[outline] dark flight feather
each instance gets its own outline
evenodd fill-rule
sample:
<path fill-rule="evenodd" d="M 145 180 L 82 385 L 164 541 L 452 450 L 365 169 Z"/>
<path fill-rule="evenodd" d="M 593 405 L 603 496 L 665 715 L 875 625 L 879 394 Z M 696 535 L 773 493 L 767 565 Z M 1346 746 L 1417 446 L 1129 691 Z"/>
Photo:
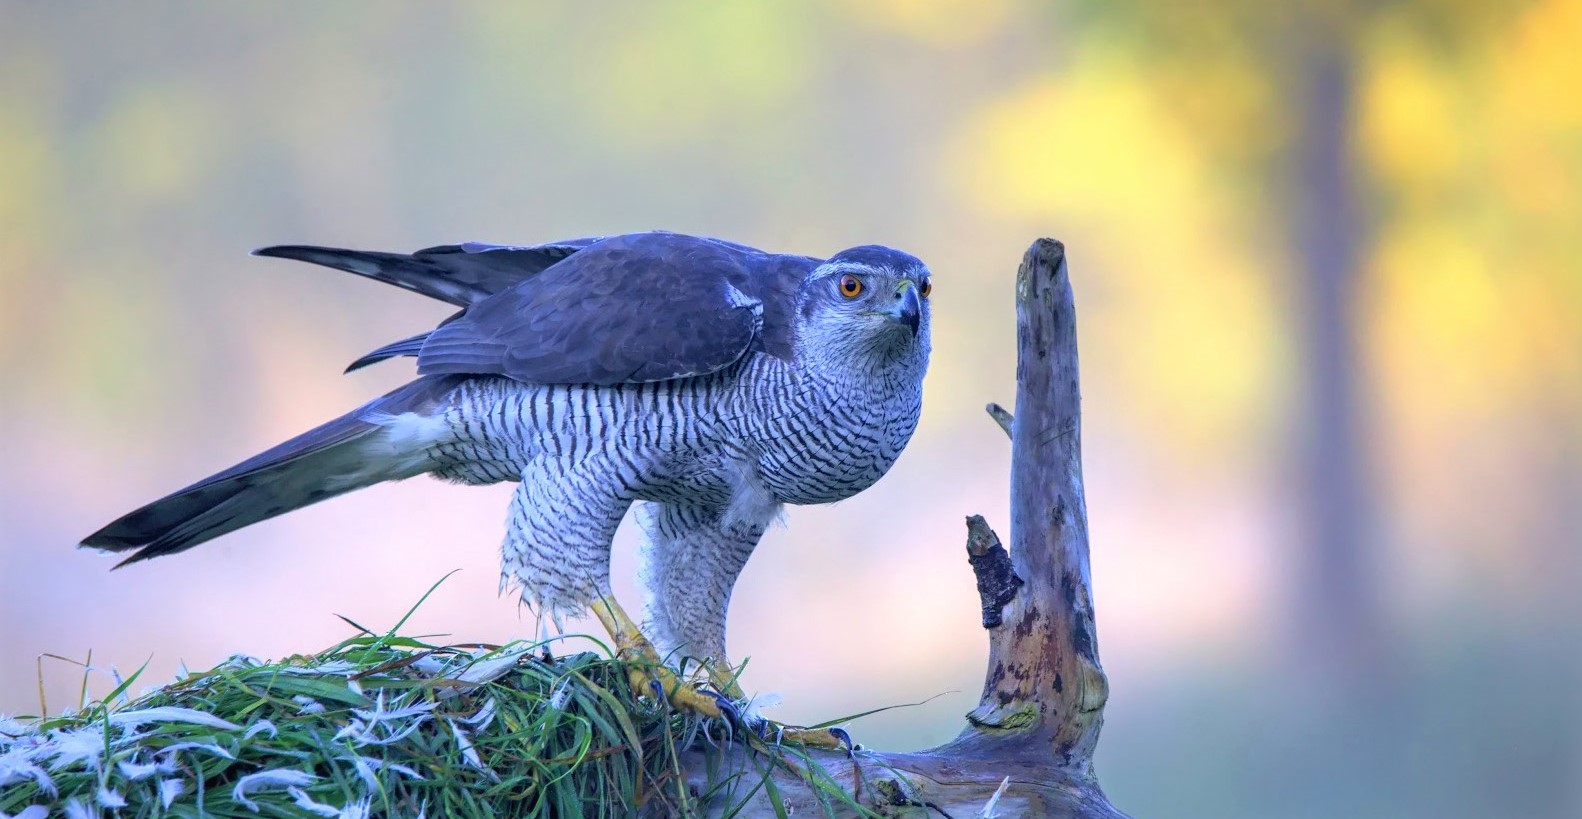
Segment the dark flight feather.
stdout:
<path fill-rule="evenodd" d="M 353 273 L 400 287 L 443 301 L 465 307 L 512 286 L 524 279 L 549 267 L 599 240 L 595 237 L 524 247 L 472 243 L 436 246 L 405 254 L 298 245 L 270 246 L 253 251 L 254 255 L 304 261 Z"/>
<path fill-rule="evenodd" d="M 367 419 L 375 416 L 428 411 L 456 386 L 458 378 L 421 378 L 363 406 L 210 477 L 130 512 L 84 539 L 81 545 L 112 551 L 136 551 L 118 566 L 185 550 L 230 531 L 375 483 L 418 473 L 390 455 L 388 446 L 378 446 L 377 435 L 384 427 Z"/>
<path fill-rule="evenodd" d="M 347 374 L 390 358 L 405 356 L 418 356 L 423 344 L 432 331 L 427 331 L 387 344 L 370 352 L 355 360 L 342 373 Z"/>

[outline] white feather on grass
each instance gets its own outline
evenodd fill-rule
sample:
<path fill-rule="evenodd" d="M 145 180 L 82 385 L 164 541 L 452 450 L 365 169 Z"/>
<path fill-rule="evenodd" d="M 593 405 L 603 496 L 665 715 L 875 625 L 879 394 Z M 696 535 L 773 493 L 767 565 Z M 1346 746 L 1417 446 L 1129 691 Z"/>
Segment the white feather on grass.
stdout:
<path fill-rule="evenodd" d="M 254 791 L 270 789 L 283 789 L 308 785 L 317 779 L 315 775 L 299 770 L 281 769 L 263 771 L 243 776 L 237 780 L 231 791 L 231 800 L 254 812 L 260 811 L 258 803 L 248 798 L 248 794 Z"/>
<path fill-rule="evenodd" d="M 32 735 L 36 732 L 27 725 L 5 714 L 0 713 L 0 745 L 4 745 L 9 741 L 28 735 Z"/>
<path fill-rule="evenodd" d="M 346 805 L 339 813 L 339 819 L 368 819 L 370 811 L 371 800 L 371 796 L 365 796 Z"/>
<path fill-rule="evenodd" d="M 278 735 L 278 730 L 274 724 L 269 720 L 265 719 L 261 719 L 248 727 L 244 733 L 242 739 L 246 741 L 261 733 L 268 733 L 269 737 L 274 740 Z"/>
<path fill-rule="evenodd" d="M 510 650 L 502 650 L 485 660 L 474 662 L 453 677 L 456 681 L 473 685 L 481 685 L 497 679 L 515 667 L 521 657 L 532 651 L 532 645 L 524 645 Z"/>
<path fill-rule="evenodd" d="M 125 759 L 117 761 L 117 768 L 128 781 L 138 781 L 156 774 L 164 774 L 173 773 L 176 767 L 173 760 L 167 759 L 163 761 L 143 763 L 136 761 L 136 756 L 129 759 Z"/>
<path fill-rule="evenodd" d="M 182 751 L 204 751 L 228 759 L 235 760 L 234 754 L 212 741 L 207 742 L 189 741 L 172 744 L 160 749 L 157 753 L 169 759 L 173 759 L 175 754 Z"/>
<path fill-rule="evenodd" d="M 369 771 L 378 770 L 388 770 L 414 780 L 424 780 L 425 776 L 410 767 L 399 763 L 395 763 L 375 757 L 357 755 L 353 757 L 360 770 L 365 766 Z M 376 784 L 373 789 L 378 789 Z"/>
<path fill-rule="evenodd" d="M 434 707 L 433 703 L 422 702 L 402 707 L 388 708 L 382 692 L 377 698 L 373 709 L 355 709 L 353 719 L 334 736 L 335 741 L 348 740 L 355 746 L 374 745 L 386 745 L 402 740 L 414 732 L 428 720 Z M 388 727 L 404 721 L 405 725 L 398 728 Z"/>
<path fill-rule="evenodd" d="M 225 730 L 239 730 L 241 726 L 205 712 L 189 708 L 164 706 L 134 710 L 117 711 L 108 715 L 107 720 L 109 724 L 132 729 L 143 724 L 172 722 L 193 724 Z"/>
<path fill-rule="evenodd" d="M 457 744 L 458 750 L 467 764 L 493 778 L 498 778 L 496 774 L 483 763 L 474 745 L 467 729 L 453 719 L 445 719 L 444 721 L 451 729 Z"/>
<path fill-rule="evenodd" d="M 122 808 L 127 806 L 127 801 L 124 796 L 117 792 L 102 787 L 97 791 L 96 800 L 99 806 L 108 809 L 115 809 Z"/>
<path fill-rule="evenodd" d="M 335 806 L 315 801 L 304 791 L 296 787 L 289 787 L 287 792 L 291 797 L 295 806 L 302 810 L 319 816 L 332 817 L 339 816 L 341 810 Z"/>
<path fill-rule="evenodd" d="M 462 720 L 471 725 L 475 731 L 484 731 L 493 721 L 497 712 L 497 701 L 491 696 L 475 714 Z"/>
<path fill-rule="evenodd" d="M 57 788 L 49 774 L 32 759 L 33 755 L 38 749 L 31 747 L 17 746 L 0 755 L 0 788 L 25 781 L 32 780 L 43 792 L 52 797 L 58 793 Z"/>
<path fill-rule="evenodd" d="M 81 763 L 86 765 L 89 770 L 97 771 L 102 763 L 106 747 L 103 729 L 96 727 L 89 727 L 73 730 L 51 732 L 50 743 L 44 753 L 50 757 L 49 766 L 50 770 L 58 770 Z"/>
<path fill-rule="evenodd" d="M 165 809 L 169 809 L 176 799 L 185 792 L 186 784 L 180 779 L 171 778 L 162 780 L 159 784 L 159 793 L 161 804 Z"/>

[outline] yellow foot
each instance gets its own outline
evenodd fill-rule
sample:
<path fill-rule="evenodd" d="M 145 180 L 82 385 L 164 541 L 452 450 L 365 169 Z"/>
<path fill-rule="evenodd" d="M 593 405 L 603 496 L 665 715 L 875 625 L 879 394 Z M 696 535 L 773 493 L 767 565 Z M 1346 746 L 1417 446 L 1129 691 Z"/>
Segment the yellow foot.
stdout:
<path fill-rule="evenodd" d="M 673 707 L 711 718 L 719 718 L 725 714 L 718 697 L 699 690 L 688 683 L 663 664 L 655 649 L 636 625 L 613 598 L 604 598 L 593 603 L 592 610 L 615 641 L 618 657 L 628 662 L 629 685 L 636 694 L 650 694 L 660 692 Z"/>
<path fill-rule="evenodd" d="M 852 744 L 849 735 L 842 729 L 815 729 L 786 726 L 780 723 L 760 718 L 753 718 L 751 727 L 768 743 L 781 744 L 827 749 L 850 748 Z M 741 703 L 747 699 L 738 682 L 739 671 L 726 659 L 722 659 L 705 662 L 705 669 L 716 690 L 733 703 Z"/>
<path fill-rule="evenodd" d="M 725 718 L 734 723 L 743 723 L 741 716 L 732 704 L 746 699 L 727 660 L 706 664 L 705 669 L 720 694 L 700 690 L 664 666 L 656 650 L 614 598 L 607 597 L 593 603 L 592 610 L 616 643 L 617 656 L 628 662 L 629 683 L 633 691 L 642 694 L 661 692 L 672 707 L 710 718 Z M 785 726 L 771 721 L 762 720 L 749 727 L 757 732 L 765 743 L 828 749 L 853 748 L 849 735 L 842 729 L 816 729 Z"/>
<path fill-rule="evenodd" d="M 791 745 L 830 750 L 845 748 L 849 750 L 856 749 L 846 731 L 840 728 L 826 729 L 799 728 L 786 726 L 773 722 L 767 722 L 763 731 L 765 741 L 772 744 Z"/>
<path fill-rule="evenodd" d="M 629 669 L 629 683 L 635 692 L 654 694 L 661 692 L 672 707 L 711 718 L 719 718 L 727 715 L 720 698 L 710 693 L 700 690 L 681 678 L 668 668 L 658 664 L 657 658 L 651 668 L 641 668 L 633 664 Z"/>
<path fill-rule="evenodd" d="M 738 672 L 726 658 L 715 659 L 705 660 L 702 665 L 715 689 L 731 701 L 736 702 L 741 702 L 748 699 L 738 683 Z"/>

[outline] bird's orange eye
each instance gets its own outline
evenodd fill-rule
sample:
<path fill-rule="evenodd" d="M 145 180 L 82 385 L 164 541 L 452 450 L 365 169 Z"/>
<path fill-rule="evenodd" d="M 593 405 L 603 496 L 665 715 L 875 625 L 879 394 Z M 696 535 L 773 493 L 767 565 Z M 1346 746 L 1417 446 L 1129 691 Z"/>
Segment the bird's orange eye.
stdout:
<path fill-rule="evenodd" d="M 841 294 L 848 299 L 856 297 L 862 293 L 863 289 L 863 284 L 857 277 L 851 274 L 844 274 L 839 281 L 839 289 Z"/>
<path fill-rule="evenodd" d="M 925 299 L 930 296 L 932 289 L 931 279 L 926 279 L 921 282 L 919 289 L 919 296 Z"/>

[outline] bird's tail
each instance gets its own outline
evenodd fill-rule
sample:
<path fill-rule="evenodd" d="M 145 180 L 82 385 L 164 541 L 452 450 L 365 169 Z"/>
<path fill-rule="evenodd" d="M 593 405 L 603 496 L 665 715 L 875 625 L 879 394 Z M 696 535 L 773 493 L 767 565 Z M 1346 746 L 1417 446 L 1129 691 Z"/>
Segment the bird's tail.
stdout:
<path fill-rule="evenodd" d="M 382 397 L 206 479 L 131 512 L 84 539 L 82 546 L 117 552 L 134 552 L 117 566 L 178 552 L 268 518 L 379 482 L 410 477 L 433 468 L 432 447 L 446 436 L 446 424 L 437 416 L 459 379 L 452 377 L 430 377 L 418 379 Z"/>
<path fill-rule="evenodd" d="M 464 307 L 485 298 L 492 292 L 488 282 L 476 281 L 470 270 L 461 270 L 448 255 L 420 251 L 417 255 L 300 245 L 283 245 L 261 248 L 253 251 L 254 255 L 298 260 L 349 272 Z"/>

